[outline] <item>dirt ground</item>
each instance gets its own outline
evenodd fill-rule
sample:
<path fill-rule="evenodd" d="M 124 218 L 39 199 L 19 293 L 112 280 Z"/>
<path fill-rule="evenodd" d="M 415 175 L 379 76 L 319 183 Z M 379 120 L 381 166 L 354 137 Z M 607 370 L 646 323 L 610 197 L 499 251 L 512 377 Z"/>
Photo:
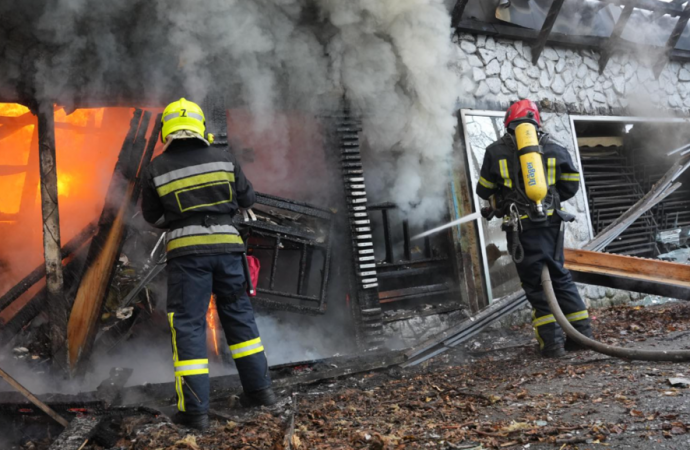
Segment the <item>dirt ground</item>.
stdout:
<path fill-rule="evenodd" d="M 373 449 L 581 449 L 690 449 L 690 419 L 686 400 L 690 395 L 690 388 L 683 384 L 672 386 L 668 378 L 690 377 L 689 364 L 629 362 L 589 352 L 579 352 L 557 360 L 540 359 L 534 346 L 530 327 L 486 333 L 453 352 L 438 357 L 422 366 L 409 369 L 394 368 L 321 383 L 279 393 L 284 399 L 278 407 L 250 411 L 231 408 L 231 400 L 218 400 L 211 406 L 216 413 L 211 431 L 196 433 L 171 425 L 165 417 L 131 417 L 122 421 L 117 449 Z M 690 303 L 680 303 L 649 307 L 617 307 L 593 312 L 596 336 L 605 342 L 651 348 L 690 349 Z M 101 449 L 95 445 L 86 445 L 84 449 Z"/>

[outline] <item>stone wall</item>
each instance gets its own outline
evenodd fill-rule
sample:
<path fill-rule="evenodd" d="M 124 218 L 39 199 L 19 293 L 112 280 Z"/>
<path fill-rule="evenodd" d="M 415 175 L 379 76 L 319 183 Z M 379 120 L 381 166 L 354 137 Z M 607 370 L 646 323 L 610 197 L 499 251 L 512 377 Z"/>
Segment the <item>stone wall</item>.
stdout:
<path fill-rule="evenodd" d="M 506 40 L 468 34 L 462 34 L 456 37 L 456 52 L 455 67 L 460 77 L 462 89 L 466 95 L 461 99 L 464 107 L 482 107 L 494 103 L 505 105 L 518 98 L 528 98 L 549 103 L 554 111 L 581 114 L 618 114 L 627 109 L 636 110 L 637 105 L 647 107 L 651 106 L 686 114 L 690 111 L 690 63 L 668 62 L 657 81 L 644 55 L 613 54 L 603 73 L 599 75 L 598 54 L 591 50 L 576 50 L 546 47 L 535 67 L 531 62 L 531 48 L 521 41 Z"/>

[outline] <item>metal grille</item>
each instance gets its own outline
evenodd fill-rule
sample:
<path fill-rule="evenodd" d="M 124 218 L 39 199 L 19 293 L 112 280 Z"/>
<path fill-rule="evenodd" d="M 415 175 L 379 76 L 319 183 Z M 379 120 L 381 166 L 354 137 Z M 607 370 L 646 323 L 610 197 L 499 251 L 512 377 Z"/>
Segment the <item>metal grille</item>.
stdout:
<path fill-rule="evenodd" d="M 595 235 L 599 233 L 644 196 L 646 191 L 635 175 L 634 166 L 623 153 L 623 147 L 606 147 L 600 146 L 592 147 L 582 146 L 580 150 L 581 161 L 586 184 L 591 220 Z M 652 212 L 648 212 L 643 215 L 604 250 L 608 252 L 639 256 L 656 256 L 659 252 L 655 240 L 658 228 Z"/>

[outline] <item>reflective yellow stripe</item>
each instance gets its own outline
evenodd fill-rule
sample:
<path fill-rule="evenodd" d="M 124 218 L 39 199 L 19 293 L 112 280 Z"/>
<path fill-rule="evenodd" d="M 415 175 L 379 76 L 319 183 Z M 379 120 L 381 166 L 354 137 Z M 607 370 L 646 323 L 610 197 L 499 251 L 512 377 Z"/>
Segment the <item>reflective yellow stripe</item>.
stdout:
<path fill-rule="evenodd" d="M 173 354 L 173 361 L 176 363 L 178 360 L 178 353 L 176 343 L 176 332 L 173 325 L 174 316 L 174 312 L 170 312 L 172 313 L 168 313 L 169 324 L 171 329 L 172 338 Z"/>
<path fill-rule="evenodd" d="M 512 189 L 513 185 L 510 176 L 507 164 L 507 160 L 502 158 L 499 162 L 499 166 L 502 178 L 503 178 L 504 182 L 504 186 L 505 186 Z"/>
<path fill-rule="evenodd" d="M 170 312 L 168 315 L 169 324 L 171 329 L 171 334 L 173 350 L 173 359 L 175 365 L 178 361 L 178 353 L 176 343 L 176 332 L 173 324 L 174 322 L 174 312 Z M 183 412 L 185 411 L 184 396 L 182 390 L 182 378 L 175 376 L 175 388 L 178 399 L 178 410 Z"/>
<path fill-rule="evenodd" d="M 190 376 L 195 375 L 208 374 L 210 369 L 206 368 L 204 369 L 195 369 L 183 371 L 176 372 L 175 375 L 177 377 Z"/>
<path fill-rule="evenodd" d="M 540 350 L 544 348 L 545 344 L 543 340 L 540 335 L 537 327 L 533 327 L 536 339 L 537 339 L 539 344 Z M 536 310 L 532 310 L 532 317 L 533 321 L 536 320 Z"/>
<path fill-rule="evenodd" d="M 556 183 L 556 158 L 548 158 L 547 164 L 548 166 L 548 185 L 552 185 Z"/>
<path fill-rule="evenodd" d="M 479 184 L 488 189 L 494 189 L 496 186 L 496 184 L 492 183 L 484 178 L 485 177 L 480 177 L 479 182 Z"/>
<path fill-rule="evenodd" d="M 235 182 L 235 177 L 234 173 L 222 171 L 218 171 L 199 175 L 192 176 L 185 178 L 173 181 L 157 188 L 158 195 L 162 197 L 174 191 L 190 187 L 215 182 L 222 181 Z"/>
<path fill-rule="evenodd" d="M 537 327 L 556 322 L 555 317 L 551 314 L 549 315 L 544 316 L 537 318 L 535 318 L 532 323 L 533 327 Z"/>
<path fill-rule="evenodd" d="M 183 380 L 182 377 L 177 377 L 176 375 L 175 380 L 175 384 L 178 400 L 177 407 L 178 405 L 178 410 L 182 412 L 186 412 L 185 411 L 184 395 L 182 389 L 182 384 Z"/>
<path fill-rule="evenodd" d="M 243 244 L 242 237 L 235 235 L 217 234 L 219 235 L 194 236 L 184 237 L 172 240 L 167 245 L 167 251 L 171 251 L 183 247 L 200 245 L 223 244 Z"/>
<path fill-rule="evenodd" d="M 559 180 L 564 181 L 570 181 L 579 182 L 580 180 L 580 174 L 578 173 L 562 173 L 560 177 L 559 176 Z"/>
<path fill-rule="evenodd" d="M 176 361 L 174 365 L 176 367 L 178 367 L 190 365 L 204 364 L 208 364 L 209 360 L 207 359 L 194 359 L 196 360 Z"/>
<path fill-rule="evenodd" d="M 237 359 L 255 354 L 264 351 L 264 347 L 261 343 L 261 337 L 229 346 L 232 354 L 233 359 Z"/>
<path fill-rule="evenodd" d="M 212 206 L 225 203 L 230 203 L 232 200 L 232 190 L 231 186 L 227 180 L 223 180 L 223 181 L 206 184 L 192 187 L 176 191 L 175 194 L 180 212 L 185 212 L 194 209 L 205 207 Z M 228 190 L 228 198 L 216 202 L 203 204 L 198 204 L 183 208 L 180 198 L 180 194 L 186 192 L 221 185 L 227 186 Z"/>
<path fill-rule="evenodd" d="M 243 352 L 239 353 L 235 353 L 232 355 L 233 359 L 237 359 L 255 354 L 264 351 L 264 347 L 263 346 L 259 346 L 259 347 Z"/>
<path fill-rule="evenodd" d="M 582 320 L 589 318 L 589 315 L 587 310 L 577 312 L 568 314 L 566 317 L 570 323 L 571 322 Z"/>
<path fill-rule="evenodd" d="M 230 350 L 236 350 L 245 347 L 253 345 L 261 342 L 261 338 L 259 337 L 254 339 L 240 343 L 232 345 L 229 346 Z"/>

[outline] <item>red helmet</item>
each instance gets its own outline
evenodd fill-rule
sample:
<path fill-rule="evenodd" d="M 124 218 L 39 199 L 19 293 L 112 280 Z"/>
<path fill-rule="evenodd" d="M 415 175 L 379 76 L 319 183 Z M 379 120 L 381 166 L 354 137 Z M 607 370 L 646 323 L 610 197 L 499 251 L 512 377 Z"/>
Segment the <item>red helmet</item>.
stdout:
<path fill-rule="evenodd" d="M 525 99 L 514 103 L 507 110 L 504 121 L 504 126 L 507 128 L 510 123 L 514 121 L 523 119 L 533 121 L 537 126 L 541 126 L 541 121 L 538 109 L 536 103 L 530 100 Z"/>

